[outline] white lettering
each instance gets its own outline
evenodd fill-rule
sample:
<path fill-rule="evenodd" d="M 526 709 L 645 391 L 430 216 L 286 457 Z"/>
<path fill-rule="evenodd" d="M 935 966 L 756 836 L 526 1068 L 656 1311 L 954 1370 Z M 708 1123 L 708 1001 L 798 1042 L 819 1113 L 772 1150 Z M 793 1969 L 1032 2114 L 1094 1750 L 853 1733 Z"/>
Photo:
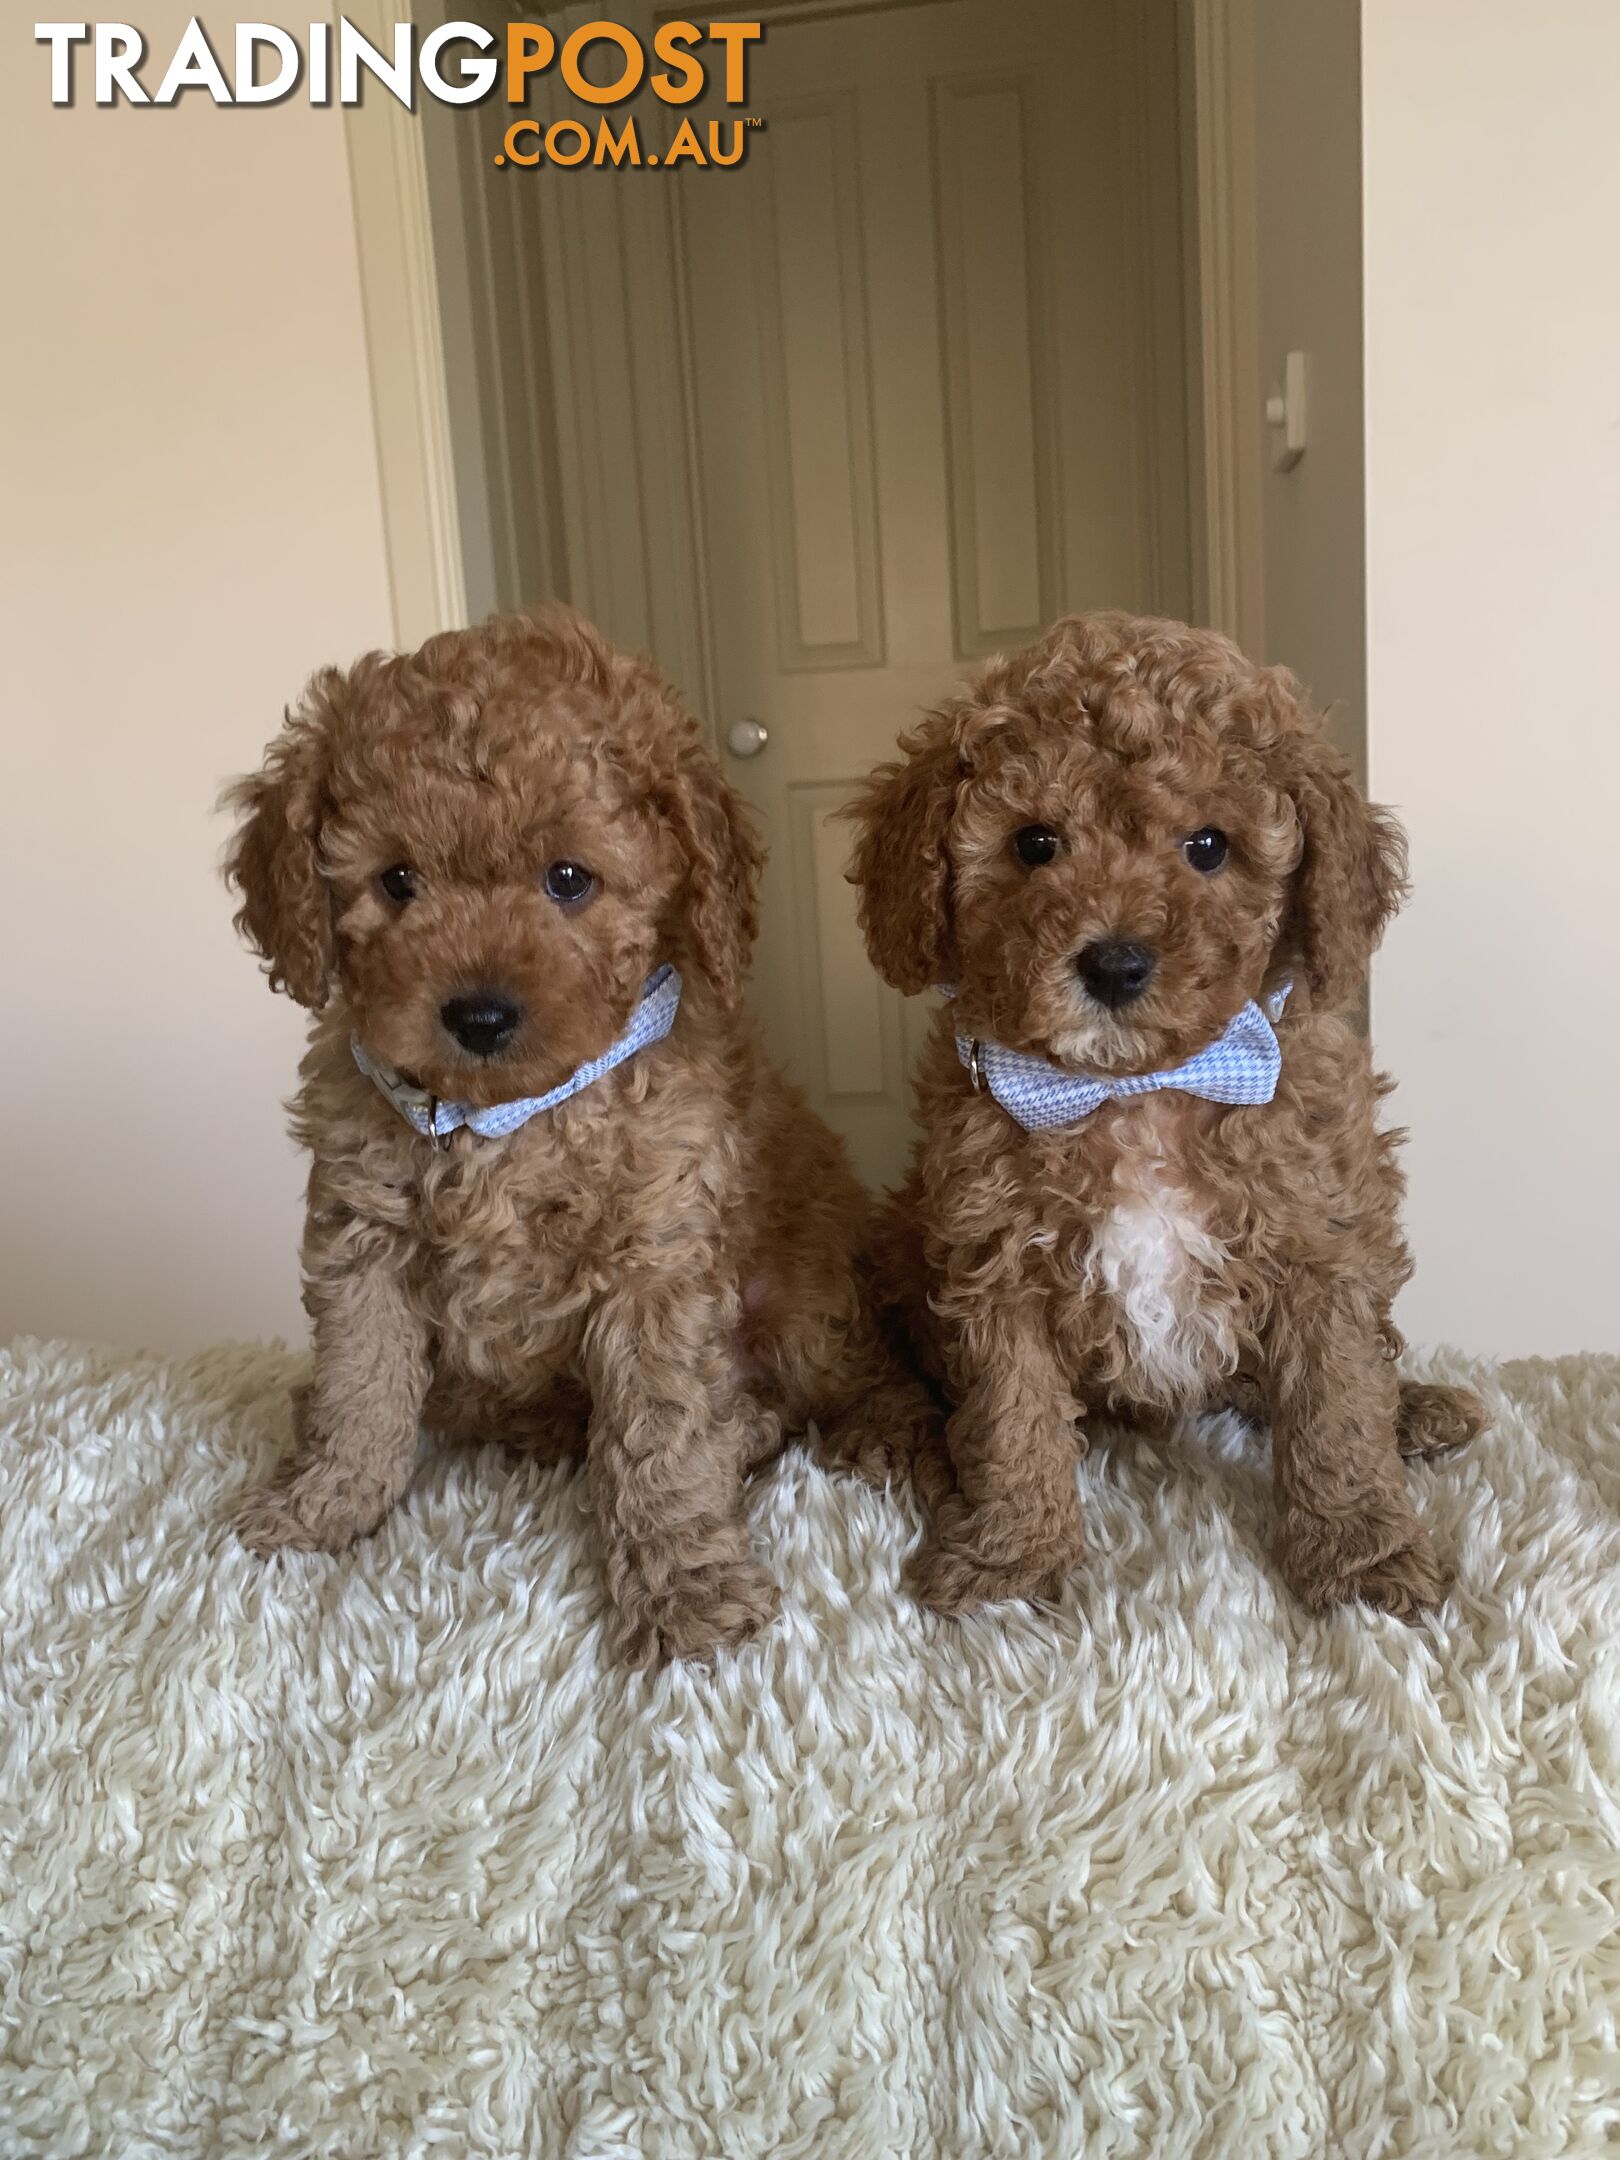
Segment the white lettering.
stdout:
<path fill-rule="evenodd" d="M 407 109 L 414 109 L 411 67 L 412 24 L 395 24 L 392 61 L 388 59 L 344 17 L 339 17 L 339 100 L 344 106 L 360 103 L 359 73 L 362 65 Z"/>
<path fill-rule="evenodd" d="M 233 101 L 231 89 L 198 18 L 192 17 L 184 31 L 154 100 L 159 105 L 172 105 L 183 90 L 193 88 L 205 89 L 217 105 L 230 105 Z"/>
<path fill-rule="evenodd" d="M 144 56 L 144 41 L 140 32 L 127 24 L 104 23 L 95 25 L 95 102 L 103 106 L 115 104 L 120 90 L 129 103 L 143 105 L 150 102 L 148 94 L 132 72 Z"/>
<path fill-rule="evenodd" d="M 243 23 L 236 26 L 235 57 L 235 95 L 237 104 L 275 103 L 296 87 L 301 64 L 299 49 L 293 37 L 283 29 L 270 23 Z M 279 68 L 262 82 L 257 80 L 256 57 L 259 49 L 271 48 L 279 59 Z"/>
<path fill-rule="evenodd" d="M 477 60 L 463 58 L 456 85 L 445 79 L 438 62 L 441 51 L 450 42 L 466 42 L 486 51 L 495 42 L 493 32 L 473 22 L 449 22 L 432 32 L 421 44 L 419 68 L 424 87 L 437 98 L 455 105 L 473 104 L 490 92 L 498 72 L 499 62 L 492 58 Z"/>
<path fill-rule="evenodd" d="M 54 23 L 36 23 L 34 27 L 35 41 L 49 44 L 51 51 L 51 102 L 57 105 L 72 104 L 72 46 L 87 39 L 88 30 L 85 23 L 58 22 Z"/>

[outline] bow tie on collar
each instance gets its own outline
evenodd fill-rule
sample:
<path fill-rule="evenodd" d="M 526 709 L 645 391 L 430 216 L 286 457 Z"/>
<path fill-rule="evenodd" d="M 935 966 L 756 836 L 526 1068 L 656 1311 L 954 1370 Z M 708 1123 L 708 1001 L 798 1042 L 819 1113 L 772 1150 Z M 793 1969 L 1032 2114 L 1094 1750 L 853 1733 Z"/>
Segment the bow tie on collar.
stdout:
<path fill-rule="evenodd" d="M 568 1078 L 541 1096 L 482 1107 L 442 1099 L 404 1079 L 394 1068 L 368 1054 L 356 1036 L 351 1035 L 351 1050 L 356 1064 L 409 1124 L 436 1145 L 462 1125 L 484 1138 L 508 1135 L 539 1114 L 571 1098 L 642 1049 L 665 1038 L 673 1025 L 681 996 L 681 978 L 673 965 L 664 965 L 650 979 L 626 1029 L 601 1055 L 580 1065 Z"/>
<path fill-rule="evenodd" d="M 1055 1129 L 1077 1123 L 1106 1102 L 1172 1089 L 1229 1105 L 1261 1105 L 1273 1100 L 1281 1066 L 1281 1051 L 1272 1023 L 1279 1020 L 1293 984 L 1285 982 L 1266 995 L 1264 1005 L 1249 1001 L 1214 1041 L 1181 1065 L 1158 1073 L 1115 1078 L 1072 1074 L 1044 1059 L 957 1034 L 957 1053 L 977 1089 L 987 1087 L 997 1102 L 1027 1131 Z"/>

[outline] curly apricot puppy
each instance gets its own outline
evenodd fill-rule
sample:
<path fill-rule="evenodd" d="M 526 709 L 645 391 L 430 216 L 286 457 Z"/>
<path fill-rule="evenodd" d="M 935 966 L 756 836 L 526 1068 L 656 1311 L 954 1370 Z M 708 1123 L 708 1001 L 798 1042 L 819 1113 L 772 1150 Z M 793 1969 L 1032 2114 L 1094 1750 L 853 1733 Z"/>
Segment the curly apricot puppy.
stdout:
<path fill-rule="evenodd" d="M 1406 1617 L 1442 1597 L 1446 1579 L 1409 1499 L 1399 1456 L 1466 1441 L 1483 1425 L 1481 1405 L 1459 1389 L 1401 1387 L 1391 1301 L 1411 1270 L 1397 1221 L 1402 1184 L 1365 1043 L 1342 1016 L 1404 888 L 1404 840 L 1390 815 L 1364 802 L 1287 675 L 1252 665 L 1224 638 L 1169 622 L 1109 614 L 1064 620 L 1029 650 L 987 668 L 902 741 L 903 760 L 875 773 L 852 812 L 861 830 L 852 873 L 873 963 L 901 991 L 951 985 L 919 1074 L 921 1145 L 883 1230 L 885 1291 L 955 1406 L 947 1436 L 958 1479 L 912 1569 L 919 1595 L 945 1612 L 1049 1590 L 1082 1554 L 1074 1471 L 1077 1431 L 1092 1411 L 1139 1419 L 1235 1401 L 1270 1418 L 1274 1450 L 1278 1557 L 1288 1581 L 1313 1609 L 1360 1597 Z M 1185 1088 L 1143 1083 L 1198 1058 Z"/>
<path fill-rule="evenodd" d="M 874 1473 L 934 1411 L 880 1341 L 855 1266 L 869 1207 L 836 1140 L 764 1058 L 742 1000 L 761 858 L 743 809 L 674 696 L 646 663 L 616 655 L 584 621 L 556 607 L 433 638 L 418 652 L 318 673 L 257 774 L 231 791 L 242 818 L 226 867 L 243 900 L 237 919 L 278 986 L 319 1015 L 302 1068 L 294 1129 L 312 1157 L 303 1263 L 316 1362 L 297 1406 L 294 1457 L 238 1518 L 250 1547 L 336 1550 L 377 1527 L 411 1480 L 421 1422 L 454 1441 L 498 1440 L 544 1456 L 585 1453 L 620 1653 L 639 1661 L 707 1652 L 750 1636 L 774 1611 L 773 1585 L 751 1554 L 740 1502 L 743 1477 L 814 1417 L 832 1456 Z"/>

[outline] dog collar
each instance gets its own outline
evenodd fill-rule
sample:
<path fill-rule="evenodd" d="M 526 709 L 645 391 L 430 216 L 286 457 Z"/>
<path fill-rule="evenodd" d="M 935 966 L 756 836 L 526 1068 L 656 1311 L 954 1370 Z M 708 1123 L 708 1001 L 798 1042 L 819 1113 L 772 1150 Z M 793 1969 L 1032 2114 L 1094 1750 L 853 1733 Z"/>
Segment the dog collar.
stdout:
<path fill-rule="evenodd" d="M 1027 1131 L 1055 1129 L 1078 1123 L 1106 1102 L 1171 1089 L 1229 1105 L 1262 1105 L 1273 1100 L 1281 1067 L 1281 1051 L 1273 1024 L 1280 1018 L 1293 984 L 1285 980 L 1260 1002 L 1248 1001 L 1216 1040 L 1181 1065 L 1154 1074 L 1115 1077 L 1075 1075 L 1045 1059 L 957 1033 L 956 1050 L 977 1091 L 984 1089 Z"/>
<path fill-rule="evenodd" d="M 351 1033 L 350 1046 L 356 1064 L 407 1122 L 436 1145 L 462 1126 L 483 1137 L 507 1136 L 538 1115 L 567 1101 L 641 1050 L 665 1038 L 673 1026 L 681 995 L 681 978 L 675 966 L 666 964 L 652 975 L 626 1029 L 602 1054 L 580 1065 L 568 1078 L 541 1096 L 482 1107 L 441 1099 L 403 1078 L 391 1065 L 367 1052 L 357 1036 Z"/>

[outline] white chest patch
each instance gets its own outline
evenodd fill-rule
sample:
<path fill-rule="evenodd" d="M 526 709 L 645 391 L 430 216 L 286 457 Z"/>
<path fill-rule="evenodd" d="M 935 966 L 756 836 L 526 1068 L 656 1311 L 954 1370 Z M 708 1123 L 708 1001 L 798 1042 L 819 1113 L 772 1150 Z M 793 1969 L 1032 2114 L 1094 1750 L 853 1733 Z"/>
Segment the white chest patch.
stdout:
<path fill-rule="evenodd" d="M 1189 1194 L 1167 1176 L 1162 1163 L 1138 1159 L 1128 1180 L 1121 1179 L 1116 1206 L 1100 1226 L 1083 1260 L 1082 1273 L 1088 1292 L 1109 1298 L 1127 1337 L 1135 1370 L 1133 1378 L 1143 1400 L 1176 1406 L 1204 1395 L 1213 1379 L 1234 1369 L 1237 1359 L 1230 1300 L 1222 1279 L 1227 1256 L 1224 1245 L 1212 1236 Z"/>

